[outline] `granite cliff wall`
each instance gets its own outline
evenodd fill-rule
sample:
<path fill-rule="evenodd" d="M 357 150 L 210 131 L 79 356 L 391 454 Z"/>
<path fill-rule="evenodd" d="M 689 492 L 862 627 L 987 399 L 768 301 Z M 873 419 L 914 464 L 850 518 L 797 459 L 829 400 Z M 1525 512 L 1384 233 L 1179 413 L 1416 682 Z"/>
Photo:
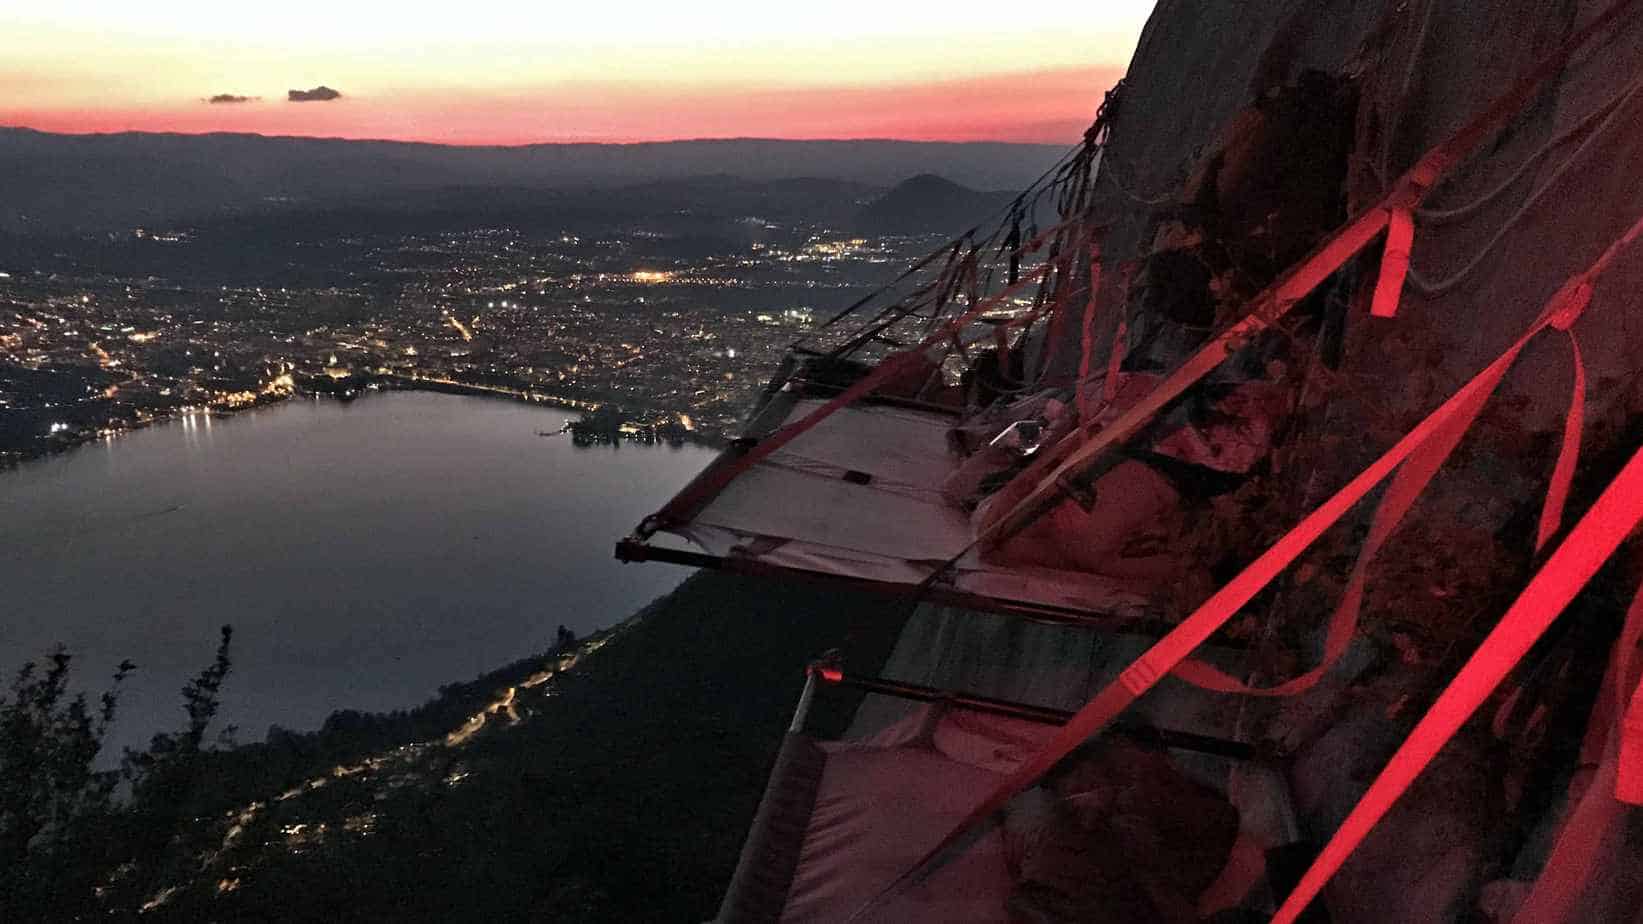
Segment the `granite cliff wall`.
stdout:
<path fill-rule="evenodd" d="M 1244 199 L 1274 210 L 1250 220 L 1259 234 L 1283 232 L 1286 214 L 1332 198 L 1343 216 L 1373 201 L 1422 154 L 1490 102 L 1508 83 L 1609 5 L 1585 0 L 1203 2 L 1160 0 L 1131 63 L 1098 182 L 1106 262 L 1144 267 L 1177 218 L 1203 206 L 1206 188 L 1256 190 Z M 1370 319 L 1365 308 L 1379 248 L 1342 274 L 1320 324 L 1305 400 L 1263 501 L 1246 508 L 1268 521 L 1245 530 L 1252 554 L 1511 345 L 1569 276 L 1582 269 L 1643 212 L 1643 22 L 1632 16 L 1591 43 L 1523 111 L 1438 186 L 1417 218 L 1412 275 L 1396 319 Z M 1268 741 L 1288 760 L 1298 819 L 1264 818 L 1265 837 L 1319 841 L 1333 830 L 1416 717 L 1525 579 L 1531 560 L 1531 518 L 1546 483 L 1574 374 L 1567 343 L 1548 336 L 1532 344 L 1479 425 L 1373 570 L 1363 637 L 1329 680 L 1302 699 L 1229 702 L 1168 681 L 1142 701 L 1141 711 L 1162 724 Z M 1467 728 L 1336 879 L 1327 896 L 1333 921 L 1506 920 L 1543 859 L 1573 763 L 1572 750 L 1635 572 L 1618 566 L 1573 609 L 1578 626 L 1551 639 L 1517 677 L 1551 718 L 1551 730 L 1531 746 L 1480 727 Z M 924 605 L 912 617 L 885 672 L 902 680 L 1075 709 L 1145 642 Z M 1577 325 L 1590 379 L 1585 451 L 1573 512 L 1578 512 L 1637 439 L 1643 347 L 1643 251 L 1631 250 L 1600 280 L 1592 304 Z M 1285 593 L 1266 615 L 1273 628 L 1253 655 L 1255 672 L 1280 676 L 1316 656 L 1317 631 L 1340 588 L 1326 561 L 1324 578 Z M 1317 107 L 1275 118 L 1270 101 L 1318 85 L 1349 130 L 1329 169 L 1287 159 L 1295 148 L 1320 148 Z M 1139 286 L 1109 272 L 1102 281 L 1100 356 L 1123 313 L 1133 333 L 1166 324 Z M 857 731 L 879 726 L 895 708 L 871 699 L 858 716 Z M 1636 907 L 1635 883 L 1617 887 L 1613 907 Z M 1059 344 L 1062 364 L 1075 363 L 1078 343 Z M 1334 177 L 1328 189 L 1307 188 L 1308 176 Z M 1350 538 L 1333 566 L 1349 567 Z"/>

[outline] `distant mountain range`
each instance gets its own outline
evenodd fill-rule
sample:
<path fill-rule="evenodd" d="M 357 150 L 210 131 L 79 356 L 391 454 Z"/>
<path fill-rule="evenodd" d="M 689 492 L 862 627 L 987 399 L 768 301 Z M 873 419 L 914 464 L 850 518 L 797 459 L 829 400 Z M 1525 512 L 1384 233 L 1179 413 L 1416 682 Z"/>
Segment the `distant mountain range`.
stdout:
<path fill-rule="evenodd" d="M 729 177 L 752 184 L 819 179 L 881 189 L 918 174 L 938 173 L 957 184 L 982 189 L 1017 189 L 1032 181 L 1063 152 L 1058 146 L 978 142 L 710 140 L 628 144 L 549 144 L 518 147 L 457 147 L 427 144 L 229 134 L 192 135 L 129 133 L 98 135 L 64 135 L 0 127 L 0 233 L 53 234 L 117 229 L 330 207 L 342 203 L 374 202 L 455 189 L 563 193 L 708 177 L 723 184 Z M 929 187 L 908 193 L 910 200 L 938 198 Z"/>

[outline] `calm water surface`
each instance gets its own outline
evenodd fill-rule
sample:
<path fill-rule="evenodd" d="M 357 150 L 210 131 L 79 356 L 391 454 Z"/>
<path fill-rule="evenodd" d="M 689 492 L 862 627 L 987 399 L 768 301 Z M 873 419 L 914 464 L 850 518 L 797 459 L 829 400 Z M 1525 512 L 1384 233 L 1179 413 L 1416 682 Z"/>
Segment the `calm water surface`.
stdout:
<path fill-rule="evenodd" d="M 115 743 L 138 744 L 157 728 L 181 726 L 180 686 L 211 660 L 220 624 L 234 625 L 234 663 L 221 720 L 241 726 L 240 740 L 259 740 L 271 723 L 307 731 L 336 709 L 385 710 L 418 705 L 439 688 L 549 647 L 561 622 L 581 635 L 619 620 L 682 580 L 685 570 L 669 565 L 622 565 L 611 558 L 612 543 L 686 482 L 712 455 L 707 449 L 634 446 L 575 449 L 567 436 L 545 437 L 570 415 L 501 400 L 398 391 L 352 402 L 298 401 L 225 419 L 169 424 L 0 473 L 0 669 L 7 677 L 21 662 L 63 642 L 77 657 L 77 674 L 95 689 L 123 657 L 140 665 L 126 688 Z"/>

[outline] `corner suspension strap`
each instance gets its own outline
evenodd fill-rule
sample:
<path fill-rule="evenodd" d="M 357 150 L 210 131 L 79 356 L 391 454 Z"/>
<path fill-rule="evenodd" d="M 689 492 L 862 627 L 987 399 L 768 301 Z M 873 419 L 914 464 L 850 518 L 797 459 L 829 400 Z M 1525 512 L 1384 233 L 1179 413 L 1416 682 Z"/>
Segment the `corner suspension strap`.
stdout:
<path fill-rule="evenodd" d="M 1414 230 L 1412 209 L 1406 207 L 1395 209 L 1391 212 L 1379 275 L 1371 306 L 1371 316 L 1389 318 L 1396 316 L 1400 295 L 1409 271 Z"/>
<path fill-rule="evenodd" d="M 1272 924 L 1292 924 L 1425 767 L 1498 686 L 1643 518 L 1643 451 L 1639 449 L 1555 551 L 1389 761 L 1272 919 Z"/>
<path fill-rule="evenodd" d="M 1539 553 L 1562 527 L 1563 515 L 1571 485 L 1579 459 L 1579 450 L 1585 415 L 1586 371 L 1578 339 L 1572 329 L 1565 325 L 1570 342 L 1573 374 L 1572 395 L 1565 423 L 1561 449 L 1548 485 L 1542 512 L 1538 525 L 1535 549 Z M 1589 285 L 1574 297 L 1586 300 L 1590 298 Z M 1579 310 L 1584 310 L 1584 303 Z"/>
<path fill-rule="evenodd" d="M 1311 513 L 1137 659 L 1075 714 L 1054 738 L 1001 784 L 919 861 L 851 916 L 854 921 L 884 900 L 938 868 L 967 847 L 976 829 L 1083 743 L 1108 725 L 1163 677 L 1182 666 L 1192 652 L 1210 638 L 1357 502 L 1407 461 L 1412 475 L 1399 472 L 1405 486 L 1423 485 L 1447 456 L 1527 345 L 1547 328 L 1567 331 L 1590 301 L 1593 280 L 1609 267 L 1621 249 L 1643 232 L 1642 216 L 1588 268 L 1565 283 L 1552 297 L 1536 321 L 1512 346 L 1350 482 Z M 1326 648 L 1344 648 L 1340 626 L 1332 626 Z M 1643 513 L 1643 495 L 1639 495 L 1640 517 Z M 1561 500 L 1555 515 L 1561 520 Z"/>

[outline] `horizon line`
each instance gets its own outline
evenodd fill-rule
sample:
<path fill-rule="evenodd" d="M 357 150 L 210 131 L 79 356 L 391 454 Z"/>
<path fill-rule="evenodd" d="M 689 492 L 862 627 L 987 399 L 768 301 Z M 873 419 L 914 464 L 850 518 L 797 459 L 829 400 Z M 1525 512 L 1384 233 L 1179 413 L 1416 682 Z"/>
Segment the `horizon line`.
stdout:
<path fill-rule="evenodd" d="M 0 124 L 0 130 L 24 131 L 47 135 L 78 138 L 100 138 L 133 135 L 182 138 L 239 137 L 272 140 L 325 141 L 356 143 L 412 145 L 459 149 L 492 149 L 515 150 L 537 147 L 558 146 L 630 146 L 714 142 L 853 143 L 888 143 L 934 145 L 999 145 L 1054 148 L 1069 147 L 1077 143 L 1077 138 L 1064 142 L 985 139 L 927 139 L 880 136 L 848 137 L 805 137 L 797 138 L 746 135 L 728 136 L 697 136 L 676 138 L 594 141 L 551 140 L 511 143 L 463 143 L 372 137 L 351 137 L 335 135 L 272 134 L 244 131 L 159 131 L 136 129 L 79 132 L 37 128 L 21 124 Z"/>

